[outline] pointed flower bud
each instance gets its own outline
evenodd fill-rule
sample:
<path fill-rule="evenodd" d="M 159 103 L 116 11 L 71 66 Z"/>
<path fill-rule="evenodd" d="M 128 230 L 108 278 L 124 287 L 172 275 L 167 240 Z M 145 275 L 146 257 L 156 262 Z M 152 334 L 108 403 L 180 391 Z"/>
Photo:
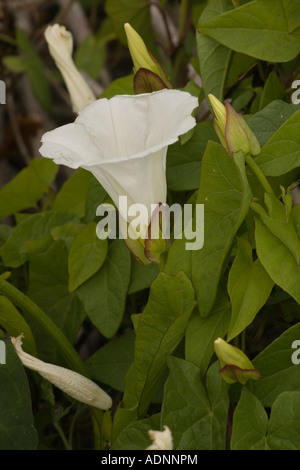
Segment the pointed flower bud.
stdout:
<path fill-rule="evenodd" d="M 142 83 L 146 81 L 147 88 L 151 86 L 150 92 L 165 88 L 173 88 L 160 64 L 156 60 L 148 50 L 144 42 L 137 32 L 133 29 L 128 22 L 124 26 L 127 38 L 129 50 L 131 55 L 134 66 L 134 73 L 137 74 L 139 94 L 140 93 L 149 91 L 146 89 L 140 90 Z M 142 69 L 142 77 L 141 74 L 140 69 Z"/>
<path fill-rule="evenodd" d="M 253 365 L 249 359 L 241 350 L 236 347 L 231 345 L 219 337 L 214 343 L 215 352 L 219 359 L 221 369 L 219 371 L 223 378 L 226 382 L 231 384 L 237 382 L 244 384 L 250 379 L 257 380 L 260 378 L 260 373 L 255 369 Z"/>
<path fill-rule="evenodd" d="M 73 43 L 73 39 L 71 33 L 63 26 L 56 24 L 47 27 L 44 34 L 49 47 L 50 53 L 63 77 L 69 92 L 74 113 L 78 113 L 87 105 L 96 99 L 92 91 L 76 67 L 72 59 Z"/>
<path fill-rule="evenodd" d="M 256 137 L 250 128 L 246 123 L 242 115 L 236 112 L 227 100 L 225 103 L 225 107 L 216 97 L 210 94 L 209 97 L 214 113 L 214 128 L 222 144 L 231 155 L 240 152 L 247 154 L 258 155 L 261 150 L 260 145 Z"/>
<path fill-rule="evenodd" d="M 22 346 L 22 334 L 16 338 L 12 337 L 10 338 L 20 359 L 24 366 L 39 373 L 43 377 L 67 394 L 79 401 L 87 404 L 90 406 L 106 410 L 112 406 L 112 401 L 109 395 L 105 392 L 96 384 L 87 378 L 75 372 L 65 368 L 44 362 L 34 357 L 23 351 Z"/>
<path fill-rule="evenodd" d="M 150 438 L 153 442 L 154 443 L 145 449 L 147 450 L 173 450 L 173 440 L 171 432 L 168 426 L 164 426 L 164 431 L 157 431 L 149 430 L 148 433 Z"/>

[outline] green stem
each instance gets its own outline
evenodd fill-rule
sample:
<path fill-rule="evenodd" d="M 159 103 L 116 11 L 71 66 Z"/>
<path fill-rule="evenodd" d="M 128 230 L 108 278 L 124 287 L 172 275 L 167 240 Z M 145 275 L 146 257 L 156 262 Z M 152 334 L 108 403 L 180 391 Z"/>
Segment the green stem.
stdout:
<path fill-rule="evenodd" d="M 256 163 L 252 157 L 252 156 L 248 154 L 248 155 L 245 156 L 245 160 L 248 165 L 256 176 L 267 193 L 269 193 L 275 195 L 273 190 L 265 176 L 262 171 Z"/>
<path fill-rule="evenodd" d="M 53 341 L 62 356 L 71 369 L 85 376 L 88 376 L 85 366 L 81 359 L 69 341 L 62 332 L 48 316 L 29 298 L 15 287 L 5 280 L 7 273 L 4 273 L 4 275 L 0 276 L 0 293 L 4 295 L 37 322 L 44 331 Z"/>
<path fill-rule="evenodd" d="M 59 422 L 57 421 L 53 421 L 53 425 L 54 427 L 57 431 L 63 443 L 66 450 L 72 450 L 72 448 L 69 443 L 67 439 Z"/>

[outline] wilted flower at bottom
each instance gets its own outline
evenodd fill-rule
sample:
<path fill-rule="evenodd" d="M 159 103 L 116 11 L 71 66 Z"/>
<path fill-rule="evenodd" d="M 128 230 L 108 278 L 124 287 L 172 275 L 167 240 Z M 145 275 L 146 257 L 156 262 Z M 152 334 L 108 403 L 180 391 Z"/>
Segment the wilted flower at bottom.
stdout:
<path fill-rule="evenodd" d="M 168 426 L 164 426 L 164 431 L 157 431 L 149 430 L 148 432 L 150 439 L 154 442 L 150 446 L 145 449 L 146 450 L 173 450 L 173 440 L 171 432 Z"/>
<path fill-rule="evenodd" d="M 71 370 L 42 361 L 34 357 L 23 351 L 22 346 L 22 334 L 16 338 L 12 337 L 10 338 L 20 359 L 24 366 L 39 373 L 43 377 L 67 394 L 79 401 L 87 404 L 90 406 L 106 410 L 112 406 L 112 400 L 109 395 L 105 392 L 96 384 L 87 378 L 78 373 Z"/>

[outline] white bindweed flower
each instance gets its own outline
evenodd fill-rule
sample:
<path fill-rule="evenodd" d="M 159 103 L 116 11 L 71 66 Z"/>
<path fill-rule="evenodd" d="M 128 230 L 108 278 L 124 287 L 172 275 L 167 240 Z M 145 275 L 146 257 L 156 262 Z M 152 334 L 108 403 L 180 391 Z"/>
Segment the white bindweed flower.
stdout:
<path fill-rule="evenodd" d="M 118 208 L 122 218 L 128 222 L 127 207 L 119 207 L 119 196 L 127 196 L 127 205 L 142 204 L 148 209 L 148 220 L 144 221 L 147 228 L 151 218 L 151 204 L 166 203 L 166 157 L 168 145 L 178 141 L 178 136 L 187 132 L 196 125 L 195 119 L 191 116 L 192 110 L 198 106 L 198 100 L 187 92 L 165 89 L 156 92 L 136 95 L 119 95 L 109 99 L 100 99 L 90 104 L 81 111 L 74 123 L 65 125 L 43 135 L 40 151 L 41 155 L 53 159 L 55 163 L 66 165 L 74 169 L 80 167 L 92 172 L 110 196 Z"/>
<path fill-rule="evenodd" d="M 112 400 L 109 395 L 105 392 L 96 384 L 82 375 L 71 370 L 42 361 L 34 357 L 23 351 L 22 346 L 22 334 L 16 338 L 12 337 L 10 338 L 20 359 L 24 366 L 39 373 L 43 377 L 67 394 L 79 401 L 100 409 L 105 410 L 109 409 L 112 405 Z"/>
<path fill-rule="evenodd" d="M 49 47 L 49 51 L 62 75 L 68 89 L 72 103 L 73 111 L 77 113 L 87 105 L 96 99 L 92 91 L 76 67 L 72 58 L 73 44 L 73 38 L 70 32 L 66 30 L 66 28 L 57 24 L 46 27 L 44 35 Z"/>
<path fill-rule="evenodd" d="M 148 433 L 150 438 L 153 442 L 150 446 L 145 449 L 146 450 L 173 450 L 173 441 L 171 432 L 168 426 L 164 426 L 164 431 L 157 431 L 149 430 Z"/>

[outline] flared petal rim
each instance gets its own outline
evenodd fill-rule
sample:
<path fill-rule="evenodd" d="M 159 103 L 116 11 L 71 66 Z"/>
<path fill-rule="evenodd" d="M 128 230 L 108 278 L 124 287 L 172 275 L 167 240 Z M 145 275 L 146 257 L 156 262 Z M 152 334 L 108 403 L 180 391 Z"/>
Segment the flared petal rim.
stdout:
<path fill-rule="evenodd" d="M 65 125 L 44 134 L 42 138 L 41 155 L 48 158 L 52 158 L 56 163 L 66 165 L 72 168 L 77 168 L 83 165 L 87 167 L 100 164 L 112 163 L 144 157 L 178 141 L 178 136 L 185 133 L 196 125 L 196 120 L 191 116 L 192 110 L 198 106 L 198 100 L 187 92 L 165 89 L 156 92 L 137 95 L 117 95 L 109 100 L 105 98 L 97 100 L 84 108 L 80 113 L 74 123 Z"/>

